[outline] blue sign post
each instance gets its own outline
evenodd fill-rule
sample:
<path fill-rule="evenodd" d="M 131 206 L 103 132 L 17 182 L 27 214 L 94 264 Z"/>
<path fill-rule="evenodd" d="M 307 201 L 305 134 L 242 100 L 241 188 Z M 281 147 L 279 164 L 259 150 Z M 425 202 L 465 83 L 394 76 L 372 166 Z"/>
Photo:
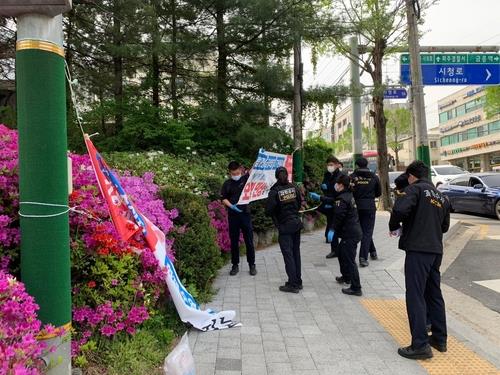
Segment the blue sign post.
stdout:
<path fill-rule="evenodd" d="M 500 54 L 476 54 L 421 54 L 422 74 L 423 85 L 500 85 Z M 401 55 L 401 83 L 407 85 L 411 84 L 410 62 L 408 53 Z"/>
<path fill-rule="evenodd" d="M 404 88 L 390 88 L 385 90 L 384 91 L 384 98 L 387 99 L 406 99 L 408 95 L 407 94 L 407 90 Z"/>

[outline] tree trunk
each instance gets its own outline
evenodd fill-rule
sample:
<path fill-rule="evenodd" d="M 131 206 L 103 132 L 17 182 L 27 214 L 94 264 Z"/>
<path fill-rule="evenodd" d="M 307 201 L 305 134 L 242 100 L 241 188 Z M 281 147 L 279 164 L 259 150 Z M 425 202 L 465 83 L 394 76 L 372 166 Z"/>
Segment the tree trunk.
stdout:
<path fill-rule="evenodd" d="M 217 65 L 217 75 L 216 88 L 217 104 L 220 110 L 224 111 L 226 109 L 227 99 L 227 85 L 228 63 L 227 61 L 228 57 L 228 51 L 225 39 L 225 31 L 224 16 L 225 12 L 224 1 L 220 0 L 217 0 L 215 5 L 216 9 L 216 19 L 217 41 L 218 58 Z"/>
<path fill-rule="evenodd" d="M 115 125 L 111 133 L 114 135 L 118 134 L 123 127 L 123 60 L 121 48 L 122 44 L 121 26 L 121 22 L 118 16 L 120 7 L 120 0 L 114 0 L 113 19 L 113 43 L 116 50 L 113 55 L 113 69 L 114 73 L 113 88 L 115 104 Z"/>
<path fill-rule="evenodd" d="M 178 72 L 177 55 L 176 51 L 177 47 L 177 23 L 176 4 L 176 0 L 171 0 L 171 9 L 172 31 L 172 44 L 171 67 L 171 80 L 170 84 L 172 105 L 172 115 L 174 119 L 178 119 L 178 107 L 177 82 Z"/>
<path fill-rule="evenodd" d="M 374 121 L 376 129 L 377 137 L 378 168 L 382 191 L 379 208 L 382 210 L 388 210 L 391 206 L 389 179 L 388 175 L 389 169 L 389 163 L 387 143 L 386 132 L 386 120 L 384 112 L 382 81 L 382 62 L 386 45 L 384 40 L 377 40 L 372 53 L 373 59 L 373 70 L 371 74 L 375 88 L 374 94 L 372 99 L 374 107 Z"/>
<path fill-rule="evenodd" d="M 151 68 L 152 90 L 152 103 L 155 108 L 159 110 L 160 104 L 160 79 L 159 48 L 160 44 L 159 35 L 158 12 L 158 4 L 156 0 L 153 0 L 152 2 L 154 13 L 152 23 L 153 21 L 152 44 L 152 64 Z M 157 113 L 158 116 L 158 110 Z"/>

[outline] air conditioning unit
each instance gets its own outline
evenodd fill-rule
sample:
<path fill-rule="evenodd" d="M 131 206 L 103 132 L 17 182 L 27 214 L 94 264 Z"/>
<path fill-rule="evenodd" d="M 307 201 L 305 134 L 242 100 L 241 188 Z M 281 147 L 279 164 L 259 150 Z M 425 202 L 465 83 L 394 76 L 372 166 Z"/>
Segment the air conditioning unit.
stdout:
<path fill-rule="evenodd" d="M 0 16 L 18 16 L 30 13 L 42 14 L 50 16 L 55 16 L 66 12 L 70 10 L 72 5 L 72 0 L 0 0 Z"/>

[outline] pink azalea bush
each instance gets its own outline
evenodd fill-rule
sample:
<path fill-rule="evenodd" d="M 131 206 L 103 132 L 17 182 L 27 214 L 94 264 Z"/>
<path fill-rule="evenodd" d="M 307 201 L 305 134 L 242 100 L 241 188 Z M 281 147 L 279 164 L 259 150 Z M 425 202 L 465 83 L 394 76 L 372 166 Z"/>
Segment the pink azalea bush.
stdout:
<path fill-rule="evenodd" d="M 223 204 L 219 201 L 213 201 L 208 204 L 208 211 L 211 221 L 211 226 L 215 228 L 217 233 L 217 243 L 223 253 L 228 253 L 231 251 L 231 246 L 229 234 L 228 218 L 228 214 L 226 209 Z M 243 241 L 243 237 L 244 236 L 240 235 L 240 245 Z"/>
<path fill-rule="evenodd" d="M 91 341 L 96 343 L 120 335 L 134 334 L 138 327 L 161 308 L 160 304 L 166 291 L 163 271 L 159 268 L 153 254 L 139 234 L 126 243 L 120 239 L 110 219 L 106 204 L 100 194 L 88 155 L 71 155 L 73 170 L 73 190 L 68 203 L 79 212 L 70 214 L 71 251 L 72 263 L 73 322 L 75 330 L 72 353 L 80 363 L 85 363 L 81 348 Z M 19 263 L 19 216 L 17 132 L 0 124 L 0 270 L 17 272 Z M 120 179 L 123 187 L 140 210 L 167 235 L 167 255 L 174 261 L 173 240 L 168 237 L 175 230 L 173 221 L 179 215 L 176 209 L 166 211 L 158 193 L 158 187 L 153 181 L 153 174 L 145 173 L 141 178 L 125 173 Z M 5 348 L 6 353 L 16 352 L 18 345 L 28 345 L 28 335 L 15 336 L 13 332 Z M 36 335 L 40 327 L 36 325 L 36 309 L 30 308 L 34 318 L 27 319 Z M 38 351 L 29 349 L 33 356 L 40 355 Z M 4 363 L 0 352 L 0 363 Z M 0 339 L 3 332 L 0 325 Z"/>
<path fill-rule="evenodd" d="M 5 272 L 0 269 L 0 374 L 13 375 L 36 375 L 40 373 L 42 363 L 39 359 L 45 348 L 45 343 L 36 340 L 36 337 L 40 331 L 41 327 L 41 323 L 37 318 L 36 312 L 39 308 L 32 297 L 26 293 L 24 285 Z"/>

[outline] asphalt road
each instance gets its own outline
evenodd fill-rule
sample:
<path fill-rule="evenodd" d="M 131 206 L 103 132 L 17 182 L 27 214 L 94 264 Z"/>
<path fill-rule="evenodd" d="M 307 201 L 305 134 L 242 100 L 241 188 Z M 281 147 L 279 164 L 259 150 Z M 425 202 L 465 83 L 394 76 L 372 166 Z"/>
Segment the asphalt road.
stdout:
<path fill-rule="evenodd" d="M 442 282 L 478 300 L 489 308 L 500 313 L 500 221 L 495 218 L 481 215 L 471 215 L 458 213 L 452 214 L 452 218 L 461 220 L 463 225 L 470 226 L 476 226 L 478 230 L 477 234 L 470 240 L 460 254 L 442 276 Z M 490 287 L 478 284 L 477 282 L 486 282 Z"/>

